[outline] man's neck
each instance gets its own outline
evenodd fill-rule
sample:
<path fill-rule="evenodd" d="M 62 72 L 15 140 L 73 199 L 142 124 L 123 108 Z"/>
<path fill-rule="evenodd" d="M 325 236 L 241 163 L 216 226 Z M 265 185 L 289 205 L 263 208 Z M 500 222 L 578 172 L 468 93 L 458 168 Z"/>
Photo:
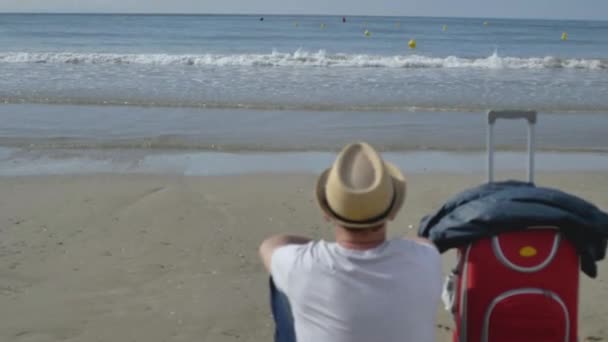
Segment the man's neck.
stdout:
<path fill-rule="evenodd" d="M 371 229 L 358 231 L 350 231 L 346 228 L 340 226 L 336 226 L 335 231 L 335 239 L 337 244 L 344 248 L 354 250 L 367 250 L 375 248 L 383 244 L 386 240 L 386 225 Z"/>
<path fill-rule="evenodd" d="M 336 242 L 339 245 L 344 248 L 352 250 L 367 250 L 375 248 L 383 244 L 386 240 L 387 239 L 384 239 L 373 241 L 358 242 L 346 240 L 344 239 L 337 239 Z"/>

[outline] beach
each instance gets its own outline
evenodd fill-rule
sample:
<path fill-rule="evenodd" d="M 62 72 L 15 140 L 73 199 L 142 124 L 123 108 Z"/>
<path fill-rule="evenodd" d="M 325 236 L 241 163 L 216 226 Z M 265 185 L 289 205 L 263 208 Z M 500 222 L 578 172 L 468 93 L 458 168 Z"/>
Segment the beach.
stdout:
<path fill-rule="evenodd" d="M 576 194 L 606 210 L 608 206 L 608 25 L 606 21 L 413 17 L 326 16 L 322 15 L 267 15 L 263 21 L 256 15 L 16 14 L 0 14 L 0 242 L 0 342 L 87 342 L 272 341 L 273 327 L 269 309 L 268 278 L 256 256 L 260 241 L 270 234 L 284 232 L 331 240 L 331 227 L 324 221 L 312 197 L 316 176 L 330 165 L 342 146 L 358 139 L 369 142 L 406 173 L 408 184 L 405 209 L 389 229 L 392 237 L 415 236 L 421 218 L 439 208 L 450 196 L 485 181 L 487 112 L 492 109 L 537 110 L 539 114 L 535 129 L 537 184 L 555 187 Z M 599 262 L 597 280 L 581 275 L 579 330 L 581 341 L 608 341 L 608 261 Z M 525 177 L 526 123 L 510 120 L 495 125 L 498 179 Z M 438 341 L 451 341 L 452 318 L 441 308 L 436 309 Z M 454 252 L 444 254 L 445 274 L 454 266 Z M 416 48 L 407 47 L 415 38 Z"/>
<path fill-rule="evenodd" d="M 259 173 L 227 176 L 197 176 L 126 174 L 50 175 L 0 177 L 0 318 L 0 340 L 8 342 L 39 341 L 271 341 L 273 333 L 267 298 L 267 276 L 257 258 L 257 246 L 265 235 L 281 232 L 302 234 L 317 238 L 331 239 L 331 228 L 321 217 L 312 195 L 316 175 L 309 173 Z M 425 173 L 408 173 L 408 196 L 404 209 L 390 228 L 390 236 L 414 236 L 421 217 L 437 208 L 452 194 L 484 181 L 484 174 Z M 608 339 L 606 301 L 608 297 L 608 262 L 599 262 L 599 277 L 592 280 L 581 274 L 579 334 L 582 341 L 599 341 Z M 570 172 L 539 172 L 537 179 L 538 184 L 558 187 L 607 208 L 608 172 Z M 438 307 L 438 341 L 449 341 L 452 324 L 448 314 Z M 448 252 L 443 259 L 446 272 L 453 266 L 454 255 Z"/>

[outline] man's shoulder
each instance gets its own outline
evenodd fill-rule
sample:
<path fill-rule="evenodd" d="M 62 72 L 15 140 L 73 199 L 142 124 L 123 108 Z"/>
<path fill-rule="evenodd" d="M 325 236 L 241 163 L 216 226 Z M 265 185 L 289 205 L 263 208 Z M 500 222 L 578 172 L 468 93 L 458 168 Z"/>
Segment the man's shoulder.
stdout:
<path fill-rule="evenodd" d="M 291 279 L 305 279 L 312 274 L 323 273 L 329 269 L 332 269 L 337 263 L 331 241 L 316 240 L 300 245 L 290 245 L 281 247 L 276 250 L 272 257 L 275 266 L 272 273 L 279 273 L 284 272 L 288 273 Z"/>
<path fill-rule="evenodd" d="M 275 252 L 277 257 L 288 257 L 300 262 L 308 260 L 316 260 L 326 258 L 333 248 L 333 243 L 322 240 L 314 240 L 305 244 L 293 245 L 286 245 L 278 248 Z"/>
<path fill-rule="evenodd" d="M 435 255 L 439 256 L 438 250 L 434 244 L 430 241 L 426 239 L 420 238 L 411 238 L 398 238 L 390 240 L 393 249 L 401 251 L 405 253 L 419 253 L 429 255 Z"/>
<path fill-rule="evenodd" d="M 281 250 L 288 251 L 292 253 L 303 253 L 312 252 L 328 248 L 333 244 L 324 240 L 312 240 L 308 242 L 303 244 L 290 244 L 279 247 L 277 250 Z"/>

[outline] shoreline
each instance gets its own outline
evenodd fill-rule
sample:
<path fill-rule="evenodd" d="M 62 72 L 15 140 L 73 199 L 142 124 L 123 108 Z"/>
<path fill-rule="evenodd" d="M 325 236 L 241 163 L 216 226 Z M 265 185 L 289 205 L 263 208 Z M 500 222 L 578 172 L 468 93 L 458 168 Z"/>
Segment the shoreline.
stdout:
<path fill-rule="evenodd" d="M 289 110 L 271 111 L 247 109 L 213 109 L 142 107 L 44 105 L 25 104 L 21 105 L 0 105 L 0 121 L 8 123 L 0 128 L 0 146 L 41 152 L 57 150 L 127 150 L 146 149 L 152 151 L 174 150 L 184 152 L 210 151 L 249 152 L 281 152 L 334 151 L 355 139 L 366 140 L 380 150 L 394 152 L 427 151 L 482 152 L 485 148 L 487 118 L 484 112 L 434 111 L 331 111 Z M 555 114 L 539 111 L 539 121 L 536 128 L 537 150 L 545 152 L 555 151 L 574 152 L 608 152 L 608 138 L 603 127 L 608 127 L 608 115 L 581 112 Z M 496 147 L 507 152 L 525 149 L 525 123 L 516 121 L 505 121 L 496 126 Z"/>
<path fill-rule="evenodd" d="M 242 152 L 238 153 L 224 152 L 153 151 L 144 149 L 118 150 L 27 150 L 0 148 L 0 176 L 98 174 L 102 173 L 117 174 L 147 174 L 197 176 L 234 175 L 268 173 L 319 173 L 330 165 L 335 157 L 335 152 Z M 487 154 L 476 152 L 410 151 L 408 152 L 384 152 L 383 156 L 408 173 L 422 174 L 449 173 L 460 174 L 485 173 Z M 539 152 L 535 154 L 535 167 L 537 172 L 608 172 L 608 153 Z M 497 151 L 495 158 L 495 169 L 499 172 L 526 171 L 526 152 L 507 152 Z"/>

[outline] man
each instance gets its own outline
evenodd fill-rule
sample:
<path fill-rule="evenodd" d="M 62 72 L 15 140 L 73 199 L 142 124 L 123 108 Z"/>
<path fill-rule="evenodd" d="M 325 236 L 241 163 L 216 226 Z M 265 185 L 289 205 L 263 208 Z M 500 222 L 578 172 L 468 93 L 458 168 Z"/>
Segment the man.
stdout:
<path fill-rule="evenodd" d="M 340 342 L 407 341 L 418 342 L 435 341 L 435 315 L 441 292 L 441 265 L 439 253 L 427 239 L 386 239 L 387 222 L 394 219 L 405 199 L 406 185 L 404 177 L 396 167 L 386 161 L 367 143 L 361 142 L 348 145 L 342 150 L 331 168 L 322 173 L 317 182 L 316 195 L 317 201 L 325 216 L 335 227 L 335 242 L 315 241 L 300 236 L 278 235 L 267 238 L 260 246 L 260 255 L 265 266 L 271 275 L 271 301 L 277 329 L 275 339 L 282 342 Z"/>

